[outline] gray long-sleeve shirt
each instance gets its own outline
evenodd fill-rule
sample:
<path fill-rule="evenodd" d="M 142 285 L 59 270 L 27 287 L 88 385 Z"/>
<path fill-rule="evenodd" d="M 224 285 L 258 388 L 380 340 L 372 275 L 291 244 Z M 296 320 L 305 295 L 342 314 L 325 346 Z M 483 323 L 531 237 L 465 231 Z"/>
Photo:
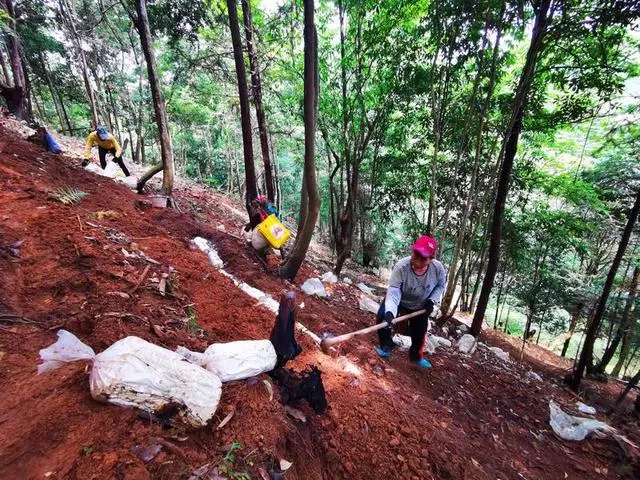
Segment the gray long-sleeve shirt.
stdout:
<path fill-rule="evenodd" d="M 424 307 L 427 300 L 431 300 L 435 304 L 440 303 L 445 289 L 446 281 L 446 273 L 442 263 L 437 260 L 432 260 L 426 273 L 422 275 L 416 275 L 411 267 L 411 256 L 402 259 L 395 265 L 390 278 L 385 300 L 385 312 L 391 312 L 396 317 L 399 305 L 410 310 L 418 310 Z"/>

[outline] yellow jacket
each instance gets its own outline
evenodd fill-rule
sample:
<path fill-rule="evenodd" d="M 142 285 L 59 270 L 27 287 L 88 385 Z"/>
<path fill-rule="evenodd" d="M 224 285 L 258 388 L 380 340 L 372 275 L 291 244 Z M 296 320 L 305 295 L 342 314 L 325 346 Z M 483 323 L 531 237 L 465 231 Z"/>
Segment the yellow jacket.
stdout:
<path fill-rule="evenodd" d="M 97 145 L 107 150 L 115 149 L 115 158 L 122 156 L 122 149 L 120 145 L 114 136 L 110 134 L 110 138 L 108 140 L 104 141 L 100 139 L 95 131 L 94 131 L 87 137 L 86 144 L 85 158 L 90 158 L 91 154 L 91 150 L 94 145 Z"/>

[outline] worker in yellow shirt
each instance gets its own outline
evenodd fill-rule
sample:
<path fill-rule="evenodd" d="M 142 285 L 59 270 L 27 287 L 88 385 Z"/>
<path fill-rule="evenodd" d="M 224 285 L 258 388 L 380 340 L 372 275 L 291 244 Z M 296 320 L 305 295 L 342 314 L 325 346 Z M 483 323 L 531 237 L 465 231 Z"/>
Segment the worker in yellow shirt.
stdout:
<path fill-rule="evenodd" d="M 127 178 L 130 174 L 122 159 L 122 149 L 116 138 L 107 131 L 105 127 L 101 126 L 98 126 L 95 131 L 91 132 L 87 138 L 86 143 L 85 159 L 82 164 L 83 167 L 87 165 L 91 157 L 91 150 L 94 145 L 98 145 L 98 150 L 100 162 L 102 169 L 105 169 L 107 164 L 106 159 L 106 154 L 110 153 L 114 156 L 113 161 L 119 165 Z"/>

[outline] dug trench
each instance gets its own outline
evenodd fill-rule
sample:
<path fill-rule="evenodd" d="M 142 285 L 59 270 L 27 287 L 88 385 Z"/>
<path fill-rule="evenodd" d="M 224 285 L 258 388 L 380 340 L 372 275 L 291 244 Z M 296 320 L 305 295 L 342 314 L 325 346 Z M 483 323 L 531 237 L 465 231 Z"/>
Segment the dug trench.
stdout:
<path fill-rule="evenodd" d="M 278 386 L 268 375 L 225 384 L 217 413 L 208 427 L 192 429 L 176 424 L 167 429 L 159 421 L 142 418 L 134 411 L 93 401 L 88 390 L 88 364 L 71 364 L 37 376 L 38 351 L 54 342 L 56 329 L 65 328 L 99 352 L 123 337 L 134 335 L 172 350 L 181 345 L 198 352 L 215 342 L 270 338 L 275 314 L 239 290 L 229 278 L 216 271 L 190 240 L 198 235 L 213 241 L 229 273 L 276 298 L 287 288 L 297 292 L 297 319 L 314 332 L 344 333 L 371 325 L 373 315 L 359 311 L 355 286 L 335 283 L 328 298 L 309 297 L 300 292 L 301 282 L 317 273 L 307 262 L 293 284 L 273 274 L 273 262 L 261 260 L 235 233 L 240 222 L 223 207 L 229 200 L 208 189 L 187 186 L 174 192 L 182 211 L 149 208 L 143 197 L 108 179 L 80 169 L 78 157 L 52 155 L 27 142 L 5 126 L 0 126 L 0 309 L 29 323 L 0 322 L 0 478 L 129 478 L 206 478 L 201 467 L 210 465 L 259 478 L 277 477 L 276 465 L 282 459 L 292 463 L 284 479 L 357 478 L 483 479 L 616 478 L 634 474 L 633 465 L 612 439 L 593 439 L 572 443 L 560 440 L 549 428 L 548 400 L 552 399 L 572 412 L 575 396 L 564 389 L 554 371 L 542 371 L 544 382 L 528 380 L 528 364 L 505 363 L 482 349 L 469 358 L 447 348 L 430 357 L 433 368 L 426 372 L 415 369 L 401 353 L 388 362 L 377 358 L 371 347 L 375 336 L 355 339 L 338 346 L 339 356 L 326 356 L 306 334 L 295 333 L 302 352 L 286 365 L 292 376 L 321 372 L 328 406 L 325 413 L 316 413 L 306 401 L 298 403 L 299 418 L 289 415 L 276 387 L 272 398 L 266 384 Z M 70 186 L 88 194 L 77 203 L 66 206 L 51 196 L 52 191 Z M 638 443 L 637 426 L 623 419 L 615 425 Z M 139 452 L 161 446 L 152 458 Z M 219 429 L 218 425 L 233 412 L 231 419 Z"/>

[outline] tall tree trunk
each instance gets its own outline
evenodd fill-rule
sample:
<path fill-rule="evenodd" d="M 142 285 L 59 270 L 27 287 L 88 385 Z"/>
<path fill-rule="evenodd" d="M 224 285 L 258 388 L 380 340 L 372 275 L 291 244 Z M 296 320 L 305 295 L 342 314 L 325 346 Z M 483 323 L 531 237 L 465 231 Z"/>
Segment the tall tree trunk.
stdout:
<path fill-rule="evenodd" d="M 606 368 L 613 357 L 622 339 L 628 331 L 633 319 L 631 315 L 637 292 L 638 283 L 640 279 L 640 266 L 635 266 L 633 275 L 623 313 L 616 332 L 615 336 L 610 345 L 606 348 L 601 361 L 597 367 L 597 371 L 601 373 L 605 372 Z"/>
<path fill-rule="evenodd" d="M 315 141 L 317 113 L 318 78 L 317 37 L 314 20 L 314 0 L 304 0 L 304 116 L 305 138 L 305 159 L 303 181 L 306 186 L 308 201 L 305 225 L 298 232 L 292 251 L 280 271 L 281 278 L 294 279 L 304 259 L 311 240 L 320 209 L 320 199 L 316 177 L 315 162 Z"/>
<path fill-rule="evenodd" d="M 90 82 L 87 62 L 85 54 L 81 44 L 81 41 L 75 25 L 74 14 L 66 0 L 59 0 L 60 13 L 63 19 L 67 24 L 71 33 L 76 53 L 78 57 L 89 102 L 92 118 L 92 129 L 99 125 L 99 121 L 96 98 Z"/>
<path fill-rule="evenodd" d="M 226 0 L 228 10 L 229 20 L 234 56 L 239 95 L 244 157 L 246 190 L 245 205 L 249 216 L 250 226 L 252 229 L 260 223 L 260 218 L 258 213 L 251 205 L 252 201 L 258 196 L 257 190 L 253 149 L 251 121 L 245 67 L 239 26 L 237 12 L 237 5 L 236 0 Z"/>
<path fill-rule="evenodd" d="M 561 357 L 565 358 L 573 334 L 577 325 L 583 306 L 581 303 L 576 304 L 572 314 L 566 340 L 564 342 L 561 354 Z"/>
<path fill-rule="evenodd" d="M 269 148 L 268 133 L 263 105 L 262 96 L 261 80 L 258 60 L 254 43 L 253 28 L 251 10 L 248 0 L 241 0 L 246 37 L 252 86 L 253 98 L 258 126 L 265 176 L 265 183 L 268 199 L 275 204 L 275 186 Z"/>
<path fill-rule="evenodd" d="M 164 101 L 160 80 L 158 77 L 154 51 L 153 50 L 152 39 L 148 20 L 145 0 L 136 0 L 137 22 L 138 31 L 140 36 L 141 45 L 146 61 L 149 84 L 153 99 L 156 122 L 160 136 L 161 157 L 163 168 L 163 175 L 162 190 L 164 194 L 170 197 L 172 193 L 174 172 L 173 156 L 171 140 Z M 140 181 L 138 184 L 138 190 L 140 190 Z"/>
<path fill-rule="evenodd" d="M 8 70 L 3 51 L 4 49 L 2 38 L 3 36 L 1 31 L 0 33 L 0 67 L 2 71 L 3 79 L 0 85 L 3 81 L 6 86 L 11 86 L 11 78 Z"/>
<path fill-rule="evenodd" d="M 637 327 L 637 316 L 634 312 L 631 316 L 631 322 L 628 330 L 624 334 L 622 340 L 622 344 L 620 354 L 617 362 L 613 369 L 611 374 L 614 378 L 619 377 L 621 371 L 624 366 L 626 361 L 629 356 L 635 335 L 635 331 Z"/>
<path fill-rule="evenodd" d="M 59 96 L 57 90 L 52 82 L 48 67 L 43 54 L 40 50 L 38 54 L 41 65 L 45 78 L 46 83 L 48 88 L 60 123 L 61 129 L 64 133 L 65 127 L 65 123 L 63 115 L 59 104 L 60 102 Z M 69 133 L 71 136 L 72 133 L 69 128 Z"/>
<path fill-rule="evenodd" d="M 18 118 L 22 120 L 29 121 L 32 117 L 31 106 L 29 96 L 28 81 L 24 67 L 20 45 L 20 40 L 17 31 L 16 20 L 16 15 L 13 4 L 13 0 L 3 0 L 4 4 L 0 4 L 12 20 L 8 21 L 10 31 L 7 36 L 7 44 L 9 56 L 9 60 L 13 76 L 13 85 L 4 85 L 0 84 L 0 94 L 4 98 L 10 113 L 14 114 Z"/>
<path fill-rule="evenodd" d="M 505 205 L 514 161 L 517 150 L 519 136 L 522 129 L 524 113 L 527 98 L 534 75 L 538 54 L 541 49 L 548 25 L 554 12 L 549 13 L 551 0 L 542 0 L 537 10 L 530 44 L 514 101 L 512 115 L 505 140 L 505 155 L 500 172 L 493 214 L 488 264 L 477 308 L 475 312 L 470 333 L 475 336 L 480 333 L 487 305 L 499 262 L 500 246 Z"/>
<path fill-rule="evenodd" d="M 494 320 L 493 329 L 496 329 L 500 308 L 500 302 L 502 294 L 505 281 L 506 271 L 506 262 L 504 266 L 503 265 L 502 278 L 499 287 L 496 302 L 496 310 Z"/>
<path fill-rule="evenodd" d="M 458 263 L 466 231 L 468 221 L 471 214 L 474 199 L 476 196 L 476 185 L 480 163 L 482 148 L 482 136 L 487 114 L 493 95 L 496 77 L 496 70 L 500 41 L 502 33 L 502 18 L 504 14 L 505 5 L 504 2 L 500 15 L 500 20 L 497 29 L 497 34 L 492 56 L 492 60 L 489 78 L 489 84 L 483 105 L 481 109 L 476 130 L 475 157 L 468 191 L 459 232 L 457 237 L 453 255 L 448 274 L 447 286 L 442 303 L 442 309 L 445 315 L 453 315 L 454 311 L 449 311 L 452 298 L 455 291 L 456 283 L 452 281 L 458 268 Z M 443 228 L 443 236 L 447 233 L 446 219 Z M 466 113 L 470 116 L 470 108 Z"/>
<path fill-rule="evenodd" d="M 601 321 L 605 311 L 607 302 L 615 277 L 628 243 L 634 226 L 640 211 L 640 189 L 639 187 L 632 210 L 629 214 L 627 223 L 622 235 L 616 254 L 612 263 L 599 300 L 595 314 L 589 323 L 583 348 L 580 355 L 580 359 L 569 382 L 570 387 L 575 391 L 579 387 L 587 365 L 592 362 L 593 354 L 593 347 Z"/>

